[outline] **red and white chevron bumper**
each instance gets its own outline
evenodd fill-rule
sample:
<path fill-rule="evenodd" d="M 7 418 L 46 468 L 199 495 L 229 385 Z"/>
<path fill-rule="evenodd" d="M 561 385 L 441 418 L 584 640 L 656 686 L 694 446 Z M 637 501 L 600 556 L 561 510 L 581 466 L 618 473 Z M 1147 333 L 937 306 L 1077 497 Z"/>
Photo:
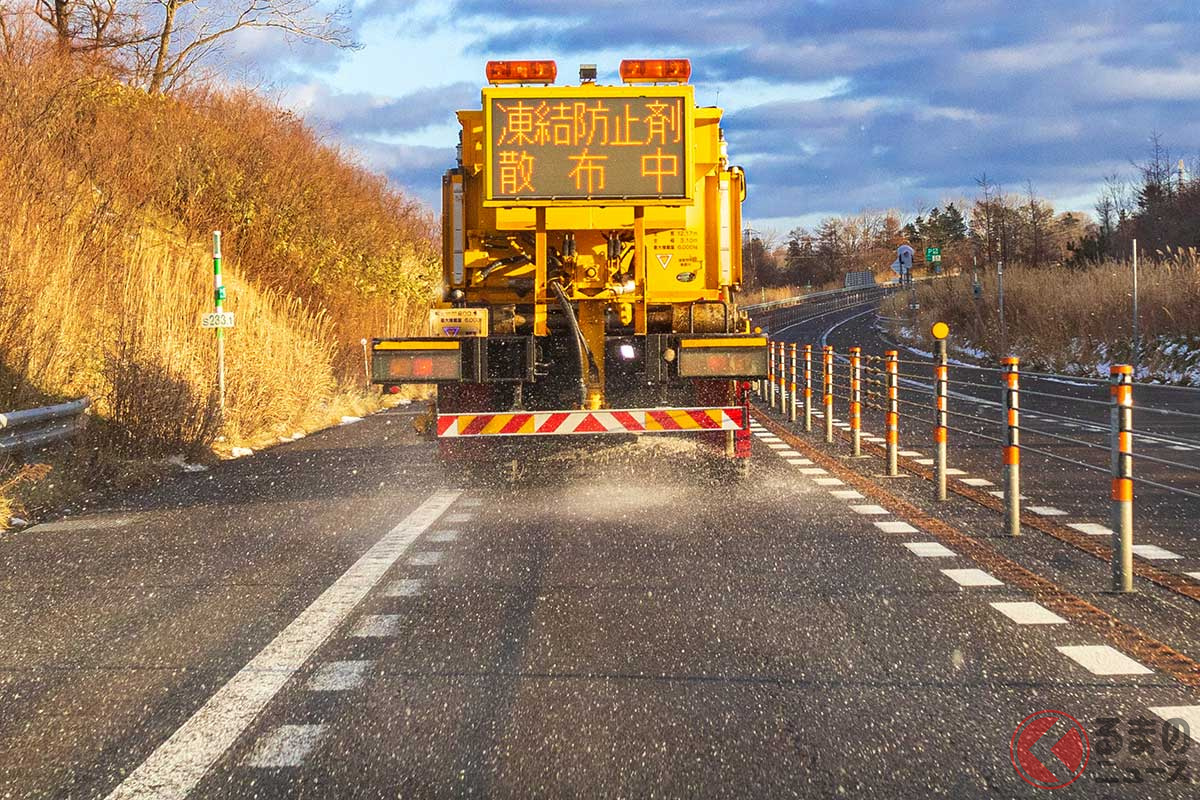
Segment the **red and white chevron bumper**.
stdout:
<path fill-rule="evenodd" d="M 746 413 L 742 407 L 722 407 L 718 408 L 687 408 L 575 411 L 510 412 L 475 414 L 438 414 L 437 430 L 439 438 L 461 438 L 466 437 L 589 434 L 726 431 L 745 429 Z"/>

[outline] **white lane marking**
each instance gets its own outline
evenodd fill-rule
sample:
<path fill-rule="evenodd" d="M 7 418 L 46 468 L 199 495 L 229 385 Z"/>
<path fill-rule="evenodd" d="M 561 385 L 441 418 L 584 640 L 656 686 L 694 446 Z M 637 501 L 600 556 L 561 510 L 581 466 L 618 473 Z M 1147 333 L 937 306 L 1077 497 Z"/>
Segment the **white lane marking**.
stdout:
<path fill-rule="evenodd" d="M 882 438 L 874 436 L 864 436 L 862 440 L 872 443 L 882 443 L 886 441 Z"/>
<path fill-rule="evenodd" d="M 768 447 L 774 450 L 784 450 L 789 449 L 789 445 L 786 444 L 780 441 L 775 442 L 768 442 L 766 443 Z"/>
<path fill-rule="evenodd" d="M 784 450 L 779 450 L 777 454 L 782 457 L 789 458 L 797 458 L 802 457 L 800 453 L 794 450 L 790 449 L 782 449 Z"/>
<path fill-rule="evenodd" d="M 961 586 L 976 587 L 1002 586 L 1004 583 L 983 570 L 972 568 L 966 569 L 944 569 L 940 571 Z"/>
<path fill-rule="evenodd" d="M 430 535 L 428 541 L 435 543 L 440 543 L 453 542 L 457 540 L 459 535 L 459 531 L 453 529 L 436 532 Z"/>
<path fill-rule="evenodd" d="M 946 474 L 950 476 L 959 476 L 969 474 L 965 471 L 960 469 L 952 468 L 946 468 Z"/>
<path fill-rule="evenodd" d="M 1108 645 L 1079 645 L 1077 646 L 1059 646 L 1055 648 L 1095 675 L 1124 675 L 1151 674 L 1152 670 Z"/>
<path fill-rule="evenodd" d="M 908 450 L 900 450 L 897 454 L 903 457 L 913 458 L 917 458 L 924 457 L 922 453 L 918 451 Z"/>
<path fill-rule="evenodd" d="M 445 522 L 452 524 L 459 524 L 469 522 L 475 518 L 474 512 L 463 512 L 461 513 L 449 514 L 446 518 Z"/>
<path fill-rule="evenodd" d="M 837 478 L 831 477 L 815 477 L 813 480 L 816 485 L 821 486 L 833 486 L 844 485 L 843 481 Z"/>
<path fill-rule="evenodd" d="M 1183 558 L 1178 554 L 1155 545 L 1149 544 L 1132 545 L 1132 550 L 1134 554 L 1142 558 L 1150 560 L 1171 560 Z"/>
<path fill-rule="evenodd" d="M 846 500 L 864 499 L 864 495 L 857 491 L 853 490 L 834 490 L 829 493 L 837 499 Z"/>
<path fill-rule="evenodd" d="M 424 589 L 425 580 L 421 579 L 403 579 L 390 582 L 384 589 L 382 593 L 384 597 L 400 597 L 415 596 L 421 593 Z"/>
<path fill-rule="evenodd" d="M 58 521 L 31 526 L 23 532 L 27 534 L 36 533 L 48 533 L 107 529 L 123 527 L 133 522 L 135 518 L 128 516 L 114 516 L 108 517 L 94 516 L 92 517 L 70 518 Z"/>
<path fill-rule="evenodd" d="M 798 470 L 803 475 L 807 475 L 811 476 L 816 475 L 826 475 L 827 471 L 819 467 L 805 467 Z"/>
<path fill-rule="evenodd" d="M 969 486 L 976 487 L 993 486 L 995 484 L 989 480 L 981 478 L 967 477 L 961 479 L 961 482 Z"/>
<path fill-rule="evenodd" d="M 1179 445 L 1170 445 L 1169 449 L 1177 451 L 1190 451 L 1196 448 L 1191 447 Z"/>
<path fill-rule="evenodd" d="M 245 762 L 246 766 L 262 768 L 300 767 L 305 759 L 316 746 L 327 727 L 324 723 L 314 725 L 281 725 L 259 740 Z"/>
<path fill-rule="evenodd" d="M 934 464 L 934 459 L 930 458 L 917 458 L 913 460 L 919 464 L 929 466 Z"/>
<path fill-rule="evenodd" d="M 1001 499 L 1005 497 L 1005 491 L 989 491 L 988 494 Z M 1023 494 L 1019 495 L 1019 499 L 1023 500 L 1027 500 L 1029 498 Z"/>
<path fill-rule="evenodd" d="M 460 495 L 459 490 L 436 492 L 374 545 L 144 761 L 108 796 L 110 800 L 178 800 L 187 797 L 214 763 L 223 755 L 302 665 L 339 627 L 420 535 L 438 520 Z"/>
<path fill-rule="evenodd" d="M 1068 527 L 1088 535 L 1098 536 L 1105 535 L 1111 536 L 1114 532 L 1108 527 L 1098 523 L 1067 523 Z"/>
<path fill-rule="evenodd" d="M 1068 621 L 1035 602 L 991 602 L 991 606 L 1016 623 L 1023 625 L 1058 624 L 1064 624 Z"/>
<path fill-rule="evenodd" d="M 483 500 L 478 498 L 464 498 L 459 501 L 458 505 L 459 505 L 465 508 L 477 508 L 483 505 Z"/>
<path fill-rule="evenodd" d="M 912 542 L 904 544 L 904 547 L 910 550 L 914 555 L 924 558 L 955 557 L 956 553 L 937 542 Z"/>
<path fill-rule="evenodd" d="M 919 533 L 918 529 L 906 522 L 905 521 L 877 521 L 873 523 L 877 528 L 886 533 Z"/>
<path fill-rule="evenodd" d="M 366 660 L 355 660 L 351 661 L 333 661 L 322 664 L 310 678 L 305 687 L 310 691 L 345 691 L 360 688 L 365 682 L 368 670 L 373 662 Z"/>
<path fill-rule="evenodd" d="M 868 504 L 866 505 L 851 505 L 850 509 L 856 513 L 863 515 L 885 515 L 890 513 L 886 509 L 878 505 Z"/>
<path fill-rule="evenodd" d="M 426 551 L 416 553 L 409 558 L 408 563 L 414 566 L 432 566 L 438 564 L 444 556 L 444 552 L 440 551 Z"/>
<path fill-rule="evenodd" d="M 1057 508 L 1048 506 L 1028 506 L 1027 509 L 1031 512 L 1040 516 L 1061 516 L 1066 515 L 1067 512 Z"/>
<path fill-rule="evenodd" d="M 805 458 L 788 458 L 787 460 L 789 464 L 801 466 L 805 466 L 812 465 L 813 462 L 809 459 Z"/>
<path fill-rule="evenodd" d="M 852 426 L 848 423 L 835 421 L 833 426 L 843 429 L 848 429 Z"/>
<path fill-rule="evenodd" d="M 1173 706 L 1149 707 L 1150 711 L 1165 720 L 1182 720 L 1186 723 L 1190 737 L 1200 743 L 1200 705 L 1191 705 L 1189 706 Z"/>
<path fill-rule="evenodd" d="M 401 619 L 399 615 L 366 615 L 361 618 L 350 635 L 357 638 L 391 637 L 398 633 Z"/>

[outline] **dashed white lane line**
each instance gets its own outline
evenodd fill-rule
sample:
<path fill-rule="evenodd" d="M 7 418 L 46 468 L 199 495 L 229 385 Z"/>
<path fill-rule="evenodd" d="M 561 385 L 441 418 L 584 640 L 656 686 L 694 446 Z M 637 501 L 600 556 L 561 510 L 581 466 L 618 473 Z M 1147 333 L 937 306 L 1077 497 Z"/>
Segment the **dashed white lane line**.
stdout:
<path fill-rule="evenodd" d="M 213 764 L 220 758 L 308 659 L 329 638 L 420 536 L 458 499 L 458 491 L 436 492 L 373 546 L 248 663 L 142 763 L 108 796 L 109 800 L 183 799 L 187 796 Z"/>
<path fill-rule="evenodd" d="M 805 458 L 788 458 L 787 460 L 789 464 L 800 466 L 805 466 L 812 465 L 813 462 L 809 459 Z"/>
<path fill-rule="evenodd" d="M 1108 527 L 1098 523 L 1067 523 L 1068 527 L 1088 535 L 1099 536 L 1104 535 L 1111 536 L 1114 532 Z"/>
<path fill-rule="evenodd" d="M 308 725 L 280 725 L 257 742 L 254 749 L 244 763 L 249 767 L 267 768 L 296 767 L 301 766 L 308 755 L 317 745 L 327 726 L 323 724 Z"/>
<path fill-rule="evenodd" d="M 1150 560 L 1171 560 L 1183 558 L 1181 555 L 1152 544 L 1134 544 L 1132 548 L 1133 553 L 1142 558 Z"/>
<path fill-rule="evenodd" d="M 827 471 L 819 467 L 804 467 L 798 470 L 803 475 L 815 476 L 816 475 L 826 475 Z"/>
<path fill-rule="evenodd" d="M 928 558 L 955 557 L 956 553 L 937 542 L 910 542 L 903 545 L 917 557 Z"/>
<path fill-rule="evenodd" d="M 346 691 L 359 688 L 364 684 L 372 662 L 367 660 L 356 660 L 352 661 L 335 661 L 323 663 L 310 678 L 306 685 L 307 689 L 311 691 Z"/>
<path fill-rule="evenodd" d="M 1023 625 L 1059 624 L 1064 624 L 1068 621 L 1035 602 L 1027 601 L 1025 602 L 991 602 L 991 606 L 1016 623 Z"/>
<path fill-rule="evenodd" d="M 417 553 L 410 557 L 409 564 L 416 566 L 432 566 L 438 564 L 444 556 L 444 552 L 440 551 L 427 551 Z"/>
<path fill-rule="evenodd" d="M 923 457 L 923 453 L 918 451 L 908 450 L 902 450 L 898 451 L 898 455 L 909 458 L 919 458 Z"/>
<path fill-rule="evenodd" d="M 877 528 L 886 533 L 919 533 L 918 529 L 906 522 L 893 520 L 891 521 L 877 521 L 873 523 Z"/>
<path fill-rule="evenodd" d="M 1059 646 L 1055 648 L 1095 675 L 1126 675 L 1151 674 L 1152 670 L 1108 645 L 1078 645 L 1076 646 Z"/>
<path fill-rule="evenodd" d="M 447 515 L 445 522 L 452 524 L 459 524 L 469 522 L 475 518 L 475 514 L 472 512 L 465 512 Z"/>
<path fill-rule="evenodd" d="M 1186 723 L 1189 734 L 1193 740 L 1200 742 L 1200 705 L 1191 705 L 1189 706 L 1173 706 L 1149 707 L 1150 711 L 1165 720 L 1181 720 Z"/>
<path fill-rule="evenodd" d="M 970 477 L 966 477 L 960 479 L 963 484 L 974 487 L 983 487 L 996 485 L 988 479 Z"/>
<path fill-rule="evenodd" d="M 435 543 L 442 543 L 453 542 L 458 539 L 459 533 L 457 530 L 444 530 L 433 533 L 429 537 L 428 541 Z"/>
<path fill-rule="evenodd" d="M 109 795 L 109 800 L 182 800 L 192 791 L 212 765 L 221 757 L 308 659 L 332 635 L 418 537 L 437 521 L 460 495 L 459 491 L 438 491 L 373 546 L 177 730 Z"/>
<path fill-rule="evenodd" d="M 864 436 L 863 440 L 870 443 L 884 443 L 885 441 L 884 439 L 879 437 L 873 436 Z"/>
<path fill-rule="evenodd" d="M 1064 516 L 1067 512 L 1057 508 L 1049 506 L 1028 506 L 1027 510 L 1040 516 Z"/>
<path fill-rule="evenodd" d="M 972 587 L 985 587 L 1000 586 L 1004 583 L 983 570 L 973 568 L 964 569 L 942 569 L 942 573 L 961 586 Z"/>
<path fill-rule="evenodd" d="M 915 458 L 914 462 L 922 465 L 929 466 L 934 465 L 934 459 L 930 458 Z"/>
<path fill-rule="evenodd" d="M 401 615 L 367 615 L 362 618 L 351 632 L 351 636 L 358 638 L 390 637 L 399 632 Z"/>
<path fill-rule="evenodd" d="M 789 445 L 785 443 L 781 442 L 766 442 L 768 447 L 774 450 L 784 450 L 789 449 Z"/>
<path fill-rule="evenodd" d="M 946 474 L 950 476 L 960 476 L 969 474 L 965 471 L 960 469 L 954 468 L 946 468 Z"/>
<path fill-rule="evenodd" d="M 789 449 L 778 450 L 777 454 L 782 457 L 789 458 L 797 458 L 802 457 L 800 453 L 794 450 Z"/>
<path fill-rule="evenodd" d="M 988 494 L 995 497 L 1003 499 L 1005 496 L 1005 491 L 989 491 Z M 1029 498 L 1022 494 L 1018 496 L 1020 500 L 1026 500 Z"/>
<path fill-rule="evenodd" d="M 826 487 L 844 485 L 843 481 L 837 478 L 831 477 L 815 477 L 813 480 L 816 485 Z"/>
<path fill-rule="evenodd" d="M 384 587 L 382 594 L 386 597 L 402 597 L 415 596 L 421 593 L 424 589 L 425 581 L 422 579 L 403 579 L 390 582 Z"/>
<path fill-rule="evenodd" d="M 863 515 L 886 515 L 891 513 L 881 506 L 872 504 L 866 504 L 864 505 L 851 505 L 850 509 L 856 513 Z"/>
<path fill-rule="evenodd" d="M 853 490 L 833 490 L 829 493 L 834 497 L 843 500 L 851 500 L 864 499 L 864 495 L 857 491 Z"/>

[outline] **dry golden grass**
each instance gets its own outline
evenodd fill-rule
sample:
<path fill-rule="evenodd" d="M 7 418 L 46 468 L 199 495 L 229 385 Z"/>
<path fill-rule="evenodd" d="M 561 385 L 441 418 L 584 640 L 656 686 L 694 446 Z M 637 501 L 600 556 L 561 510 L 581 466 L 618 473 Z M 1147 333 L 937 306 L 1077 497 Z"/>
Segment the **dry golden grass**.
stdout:
<path fill-rule="evenodd" d="M 1009 351 L 1040 367 L 1058 369 L 1105 360 L 1128 362 L 1132 357 L 1132 272 L 1130 263 L 1108 262 L 1084 270 L 1064 267 L 1010 268 L 1003 274 Z M 1197 336 L 1200 331 L 1200 259 L 1187 251 L 1153 261 L 1146 261 L 1139 265 L 1139 313 L 1141 334 L 1150 349 L 1159 342 Z M 982 298 L 974 298 L 970 271 L 918 287 L 920 305 L 915 328 L 924 332 L 938 319 L 950 325 L 953 341 L 999 356 L 1001 347 L 997 275 L 981 273 Z M 889 300 L 885 312 L 900 317 L 909 316 L 906 297 L 897 296 Z M 1157 355 L 1153 351 L 1143 353 L 1143 362 L 1153 362 Z"/>
<path fill-rule="evenodd" d="M 361 337 L 410 334 L 424 325 L 438 275 L 437 231 L 428 213 L 321 141 L 298 120 L 250 93 L 203 91 L 172 98 L 153 97 L 121 85 L 102 63 L 56 52 L 33 39 L 0 49 L 0 325 L 0 410 L 28 407 L 67 397 L 91 396 L 95 417 L 81 450 L 119 465 L 178 453 L 200 458 L 214 447 L 258 446 L 377 408 L 381 401 L 364 387 Z M 199 328 L 199 318 L 212 304 L 211 230 L 224 231 L 226 310 L 236 312 L 237 326 L 226 338 L 227 402 L 223 415 L 217 404 L 215 333 Z M 0 468 L 0 482 L 14 470 Z"/>

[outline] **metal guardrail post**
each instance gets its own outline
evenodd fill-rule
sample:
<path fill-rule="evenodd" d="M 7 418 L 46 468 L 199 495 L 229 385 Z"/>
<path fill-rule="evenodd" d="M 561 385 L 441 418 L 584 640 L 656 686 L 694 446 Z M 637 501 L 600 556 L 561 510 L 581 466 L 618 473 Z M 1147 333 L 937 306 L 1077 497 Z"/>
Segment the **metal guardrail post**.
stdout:
<path fill-rule="evenodd" d="M 1004 371 L 1004 404 L 1006 412 L 1006 439 L 1004 451 L 1005 479 L 1004 497 L 1006 518 L 1006 528 L 1010 536 L 1020 536 L 1020 501 L 1021 497 L 1020 476 L 1019 373 L 1019 357 L 1006 357 L 1001 360 Z"/>
<path fill-rule="evenodd" d="M 898 461 L 899 427 L 898 365 L 898 351 L 891 350 L 886 352 L 886 380 L 888 407 L 886 418 L 887 473 L 891 478 L 899 475 Z"/>
<path fill-rule="evenodd" d="M 1128 365 L 1112 365 L 1110 369 L 1111 418 L 1112 514 L 1113 541 L 1112 568 L 1113 591 L 1125 593 L 1133 593 L 1133 516 L 1132 367 Z"/>
<path fill-rule="evenodd" d="M 860 347 L 851 347 L 849 351 L 850 361 L 850 404 L 849 409 L 852 449 L 852 455 L 858 457 L 862 455 L 861 448 L 861 402 L 862 360 Z"/>
<path fill-rule="evenodd" d="M 777 348 L 777 342 L 769 340 L 768 388 L 769 400 L 769 404 L 770 408 L 774 409 L 776 404 L 776 399 L 775 395 L 776 389 L 775 368 L 776 360 L 775 355 Z"/>
<path fill-rule="evenodd" d="M 830 345 L 825 345 L 823 349 L 823 357 L 822 361 L 823 371 L 823 406 L 825 437 L 826 443 L 833 443 L 833 374 L 834 348 Z"/>
<path fill-rule="evenodd" d="M 788 345 L 789 377 L 788 385 L 789 399 L 789 421 L 794 424 L 797 420 L 797 352 L 798 348 L 797 344 L 793 342 Z"/>
<path fill-rule="evenodd" d="M 948 426 L 947 403 L 948 387 L 947 344 L 943 337 L 937 340 L 935 371 L 936 389 L 936 425 L 934 429 L 934 439 L 936 450 L 935 472 L 936 500 L 943 501 L 947 499 L 947 442 Z"/>
<path fill-rule="evenodd" d="M 803 388 L 804 410 L 804 429 L 807 433 L 812 431 L 812 400 L 813 396 L 812 344 L 804 344 Z"/>

